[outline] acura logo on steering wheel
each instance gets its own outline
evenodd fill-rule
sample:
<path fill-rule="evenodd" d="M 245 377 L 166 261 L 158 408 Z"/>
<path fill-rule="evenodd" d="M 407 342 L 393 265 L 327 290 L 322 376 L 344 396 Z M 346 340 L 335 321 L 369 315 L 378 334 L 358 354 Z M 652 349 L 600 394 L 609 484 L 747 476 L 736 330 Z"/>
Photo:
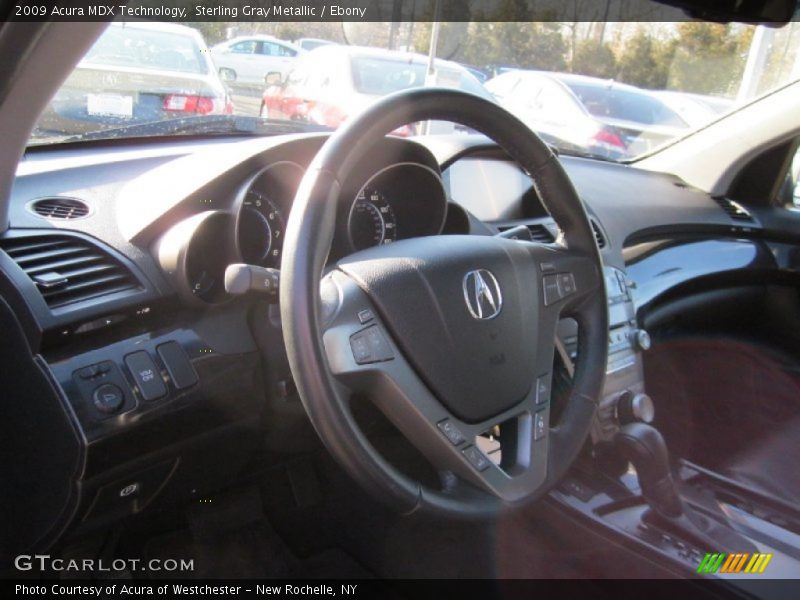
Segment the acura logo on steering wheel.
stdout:
<path fill-rule="evenodd" d="M 501 311 L 503 302 L 500 287 L 494 275 L 486 269 L 479 269 L 468 272 L 464 277 L 463 284 L 464 298 L 469 312 L 473 318 L 480 320 L 488 320 L 497 316 Z"/>

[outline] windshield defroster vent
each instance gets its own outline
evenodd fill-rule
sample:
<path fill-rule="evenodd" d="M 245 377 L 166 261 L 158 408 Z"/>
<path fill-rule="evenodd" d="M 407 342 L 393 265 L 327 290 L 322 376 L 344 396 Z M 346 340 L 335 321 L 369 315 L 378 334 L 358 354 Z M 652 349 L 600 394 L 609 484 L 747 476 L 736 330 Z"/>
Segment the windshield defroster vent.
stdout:
<path fill-rule="evenodd" d="M 750 212 L 737 202 L 724 197 L 714 197 L 715 202 L 734 220 L 753 223 L 755 221 Z"/>
<path fill-rule="evenodd" d="M 48 306 L 53 309 L 118 292 L 140 289 L 140 283 L 124 265 L 98 246 L 85 239 L 68 235 L 38 235 L 29 237 L 10 238 L 0 241 L 0 246 L 7 253 L 35 284 Z"/>
<path fill-rule="evenodd" d="M 59 197 L 53 197 L 51 198 L 44 198 L 33 201 L 29 206 L 30 210 L 43 217 L 54 220 L 69 220 L 78 219 L 87 216 L 90 211 L 89 206 L 84 202 L 75 198 Z"/>

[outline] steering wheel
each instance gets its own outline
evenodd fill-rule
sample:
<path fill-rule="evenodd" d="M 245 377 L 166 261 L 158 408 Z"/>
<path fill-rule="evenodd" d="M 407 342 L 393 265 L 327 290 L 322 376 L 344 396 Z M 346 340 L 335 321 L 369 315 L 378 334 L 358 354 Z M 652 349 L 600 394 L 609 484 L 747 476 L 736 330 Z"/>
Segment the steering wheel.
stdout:
<path fill-rule="evenodd" d="M 419 511 L 465 517 L 490 517 L 538 499 L 563 476 L 586 440 L 602 386 L 607 358 L 607 312 L 600 254 L 584 207 L 557 158 L 537 135 L 501 107 L 474 95 L 450 89 L 419 88 L 386 97 L 333 133 L 314 158 L 299 186 L 286 229 L 282 259 L 280 301 L 284 339 L 293 376 L 309 418 L 329 452 L 362 487 L 403 513 Z M 334 231 L 341 184 L 356 165 L 386 134 L 407 123 L 429 120 L 453 121 L 491 136 L 532 178 L 541 199 L 564 233 L 554 245 L 476 235 L 446 235 L 404 240 L 361 251 L 343 259 L 323 277 Z M 440 487 L 425 486 L 399 471 L 378 453 L 356 423 L 349 404 L 354 391 L 367 396 L 440 473 Z M 550 424 L 550 390 L 557 321 L 567 316 L 577 320 L 579 345 L 572 386 L 557 423 Z M 479 449 L 475 437 L 501 425 L 502 461 L 497 465 Z"/>

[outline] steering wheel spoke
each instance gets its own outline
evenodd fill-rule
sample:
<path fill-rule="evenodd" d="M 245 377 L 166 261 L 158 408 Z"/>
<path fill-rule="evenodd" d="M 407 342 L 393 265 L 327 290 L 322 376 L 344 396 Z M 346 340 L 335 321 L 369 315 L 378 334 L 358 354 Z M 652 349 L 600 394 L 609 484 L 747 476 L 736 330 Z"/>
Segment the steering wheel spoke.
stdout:
<path fill-rule="evenodd" d="M 570 249 L 565 246 L 530 244 L 531 252 L 541 277 L 541 295 L 540 302 L 546 311 L 555 311 L 561 317 L 575 316 L 587 302 L 591 302 L 599 295 L 604 295 L 604 284 L 602 274 L 595 260 L 584 251 Z"/>

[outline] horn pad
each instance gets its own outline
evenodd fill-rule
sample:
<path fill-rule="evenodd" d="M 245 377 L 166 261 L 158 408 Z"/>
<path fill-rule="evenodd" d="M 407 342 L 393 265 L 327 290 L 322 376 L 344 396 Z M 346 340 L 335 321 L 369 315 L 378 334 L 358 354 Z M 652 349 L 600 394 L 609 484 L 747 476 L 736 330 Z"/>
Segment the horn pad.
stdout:
<path fill-rule="evenodd" d="M 469 423 L 480 422 L 511 408 L 526 397 L 535 378 L 534 367 L 536 363 L 539 286 L 528 250 L 519 242 L 486 236 L 438 236 L 401 241 L 359 252 L 340 261 L 338 267 L 355 280 L 369 296 L 406 358 L 433 393 L 455 416 Z"/>

